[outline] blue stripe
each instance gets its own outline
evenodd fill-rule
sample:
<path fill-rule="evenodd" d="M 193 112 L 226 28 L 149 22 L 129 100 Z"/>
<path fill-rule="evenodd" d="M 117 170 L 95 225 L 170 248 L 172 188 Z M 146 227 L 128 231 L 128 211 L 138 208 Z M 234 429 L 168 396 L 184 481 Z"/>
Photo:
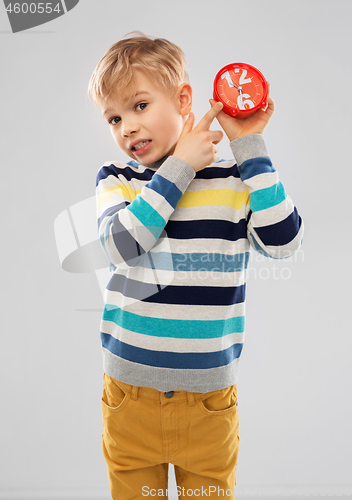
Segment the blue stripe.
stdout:
<path fill-rule="evenodd" d="M 138 169 L 139 168 L 139 164 L 134 160 L 132 160 L 128 162 L 127 165 L 131 166 Z"/>
<path fill-rule="evenodd" d="M 209 291 L 210 287 L 192 286 L 185 287 L 173 286 L 168 286 L 154 295 L 143 299 L 146 302 L 172 304 L 210 306 L 227 306 L 242 303 L 245 301 L 245 285 L 241 285 L 237 287 L 211 287 L 211 291 Z"/>
<path fill-rule="evenodd" d="M 152 252 L 153 267 L 147 260 L 144 265 L 148 268 L 152 268 L 162 270 L 172 270 L 182 272 L 194 272 L 203 271 L 215 273 L 222 272 L 237 272 L 242 271 L 247 268 L 249 257 L 249 252 L 231 255 L 211 253 L 179 253 L 181 254 L 162 252 Z"/>
<path fill-rule="evenodd" d="M 133 201 L 127 208 L 127 210 L 130 210 L 138 219 L 153 235 L 157 240 L 166 224 L 166 222 L 154 208 L 140 196 L 138 195 Z"/>
<path fill-rule="evenodd" d="M 247 237 L 247 222 L 244 218 L 236 223 L 229 221 L 217 219 L 207 219 L 183 221 L 169 220 L 165 228 L 168 237 L 175 239 L 219 239 L 233 241 Z"/>
<path fill-rule="evenodd" d="M 125 276 L 117 274 L 113 274 L 110 279 L 106 287 L 107 290 L 121 293 L 124 297 L 128 297 L 136 299 L 142 301 L 156 294 L 167 285 L 161 285 L 149 283 L 144 283 L 136 280 L 130 279 Z"/>
<path fill-rule="evenodd" d="M 147 169 L 144 170 L 144 172 L 139 171 L 132 168 L 126 167 L 122 168 L 117 169 L 119 175 L 124 177 L 125 180 L 129 182 L 137 179 L 147 181 L 151 180 L 152 177 L 154 173 L 154 171 Z M 133 166 L 137 169 L 138 169 L 138 164 L 134 165 L 132 161 L 127 164 Z"/>
<path fill-rule="evenodd" d="M 110 175 L 112 175 L 116 177 L 118 176 L 118 174 L 115 167 L 112 165 L 108 166 L 105 166 L 101 167 L 96 177 L 96 186 L 98 186 L 99 182 L 103 179 L 107 178 Z"/>
<path fill-rule="evenodd" d="M 239 286 L 227 287 L 211 287 L 211 293 L 209 293 L 210 288 L 207 286 L 174 286 L 170 285 L 158 288 L 156 284 L 142 283 L 136 280 L 130 279 L 122 275 L 114 274 L 111 278 L 107 286 L 108 290 L 121 293 L 125 297 L 131 297 L 145 302 L 165 304 L 197 305 L 212 306 L 217 305 L 221 306 L 242 303 L 245 301 L 245 284 Z"/>
<path fill-rule="evenodd" d="M 235 359 L 239 358 L 243 347 L 243 343 L 234 344 L 228 348 L 220 351 L 199 353 L 183 353 L 163 351 L 157 351 L 149 350 L 127 344 L 116 339 L 108 334 L 101 332 L 101 336 L 102 346 L 115 355 L 127 360 L 133 362 L 156 367 L 178 369 L 209 369 L 224 366 L 229 364 Z"/>
<path fill-rule="evenodd" d="M 220 178 L 224 179 L 230 177 L 240 178 L 240 174 L 236 163 L 235 161 L 233 165 L 226 168 L 222 167 L 207 167 L 203 169 L 196 172 L 196 177 L 194 178 L 201 179 L 215 179 Z M 221 161 L 226 161 L 225 159 Z"/>
<path fill-rule="evenodd" d="M 151 189 L 155 191 L 166 199 L 169 204 L 175 209 L 182 195 L 182 193 L 175 184 L 161 176 L 155 173 L 152 179 L 146 186 Z"/>
<path fill-rule="evenodd" d="M 127 163 L 128 167 L 118 167 L 112 164 L 101 167 L 97 175 L 96 181 L 96 185 L 98 185 L 99 181 L 106 178 L 110 175 L 114 175 L 116 177 L 123 176 L 128 181 L 135 179 L 150 181 L 154 178 L 157 173 L 154 170 L 146 168 L 143 172 L 138 171 L 139 166 L 138 163 L 133 160 Z M 233 165 L 226 168 L 222 167 L 208 167 L 197 172 L 196 173 L 196 178 L 203 179 L 212 179 L 233 177 L 238 178 L 241 176 L 235 160 Z M 226 160 L 221 160 L 221 162 L 228 161 Z"/>
<path fill-rule="evenodd" d="M 241 333 L 244 331 L 245 317 L 241 316 L 225 319 L 227 320 L 186 320 L 155 318 L 146 316 L 142 316 L 123 310 L 112 304 L 106 304 L 103 313 L 102 319 L 105 321 L 110 321 L 123 328 L 134 332 L 157 337 L 178 338 L 197 338 L 201 339 L 222 337 L 231 333 Z"/>
<path fill-rule="evenodd" d="M 275 168 L 272 165 L 272 163 L 269 157 L 260 157 L 255 159 L 246 160 L 243 164 L 238 167 L 239 173 L 240 171 L 241 180 L 244 181 L 250 178 L 263 173 L 275 172 Z"/>
<path fill-rule="evenodd" d="M 270 187 L 252 192 L 250 195 L 250 202 L 249 202 L 252 212 L 256 212 L 270 208 L 279 204 L 286 199 L 286 195 L 284 187 L 280 180 L 276 184 Z"/>
<path fill-rule="evenodd" d="M 129 167 L 118 167 L 112 164 L 108 166 L 103 166 L 99 171 L 96 178 L 96 187 L 101 180 L 106 178 L 111 175 L 115 176 L 117 179 L 121 176 L 128 181 L 131 181 L 132 179 L 136 179 L 148 181 L 150 180 L 155 172 L 147 169 L 143 172 L 139 172 Z M 135 166 L 133 162 L 129 162 L 128 165 Z M 135 168 L 139 168 L 137 163 Z"/>
<path fill-rule="evenodd" d="M 278 223 L 267 226 L 254 228 L 259 237 L 264 244 L 274 246 L 285 245 L 292 241 L 297 235 L 299 231 L 301 224 L 301 219 L 297 211 L 296 207 L 294 207 L 294 211 L 286 218 Z"/>

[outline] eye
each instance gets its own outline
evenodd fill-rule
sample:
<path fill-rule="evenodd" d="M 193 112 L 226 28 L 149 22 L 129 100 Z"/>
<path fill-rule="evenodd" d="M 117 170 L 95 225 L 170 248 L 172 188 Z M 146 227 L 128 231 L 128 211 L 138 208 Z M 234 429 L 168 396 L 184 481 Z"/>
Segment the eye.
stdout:
<path fill-rule="evenodd" d="M 136 110 L 140 111 L 144 110 L 147 106 L 148 104 L 144 102 L 140 103 L 136 105 Z"/>
<path fill-rule="evenodd" d="M 115 125 L 122 120 L 118 117 L 113 117 L 109 120 L 109 124 Z"/>

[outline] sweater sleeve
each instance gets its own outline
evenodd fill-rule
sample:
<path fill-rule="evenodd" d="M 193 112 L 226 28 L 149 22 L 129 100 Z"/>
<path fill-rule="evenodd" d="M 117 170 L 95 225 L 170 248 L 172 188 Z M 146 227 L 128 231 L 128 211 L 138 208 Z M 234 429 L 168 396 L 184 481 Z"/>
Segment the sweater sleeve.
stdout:
<path fill-rule="evenodd" d="M 148 183 L 143 186 L 139 193 L 133 190 L 133 184 L 124 173 L 126 168 L 125 164 L 120 163 L 103 166 L 99 171 L 96 184 L 96 194 L 99 237 L 104 250 L 113 266 L 123 268 L 137 266 L 148 251 L 155 245 L 182 195 L 195 175 L 194 169 L 177 157 L 170 156 L 159 168 Z"/>
<path fill-rule="evenodd" d="M 250 196 L 249 207 L 247 217 L 247 235 L 252 246 L 259 252 L 269 257 L 276 258 L 283 258 L 291 256 L 300 248 L 303 235 L 303 222 L 296 208 L 287 194 L 269 157 L 262 134 L 252 134 L 235 140 L 230 143 L 231 148 L 235 157 L 242 182 L 247 186 Z"/>

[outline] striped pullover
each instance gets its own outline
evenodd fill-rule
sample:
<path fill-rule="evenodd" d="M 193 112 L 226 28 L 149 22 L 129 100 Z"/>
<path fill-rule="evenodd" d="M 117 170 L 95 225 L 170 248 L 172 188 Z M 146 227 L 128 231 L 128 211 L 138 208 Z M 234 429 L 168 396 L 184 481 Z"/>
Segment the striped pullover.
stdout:
<path fill-rule="evenodd" d="M 303 233 L 303 224 L 297 210 L 288 196 L 268 155 L 263 136 L 259 133 L 237 139 L 230 144 L 235 160 L 225 161 L 220 159 L 199 172 L 177 157 L 171 156 L 158 164 L 142 165 L 135 161 L 104 163 L 97 176 L 97 212 L 100 241 L 111 263 L 111 277 L 105 291 L 101 330 L 104 370 L 111 377 L 129 384 L 154 388 L 161 391 L 178 390 L 206 392 L 225 388 L 237 382 L 238 366 L 244 340 L 246 271 L 248 266 L 250 247 L 269 257 L 282 258 L 290 256 L 300 247 Z"/>

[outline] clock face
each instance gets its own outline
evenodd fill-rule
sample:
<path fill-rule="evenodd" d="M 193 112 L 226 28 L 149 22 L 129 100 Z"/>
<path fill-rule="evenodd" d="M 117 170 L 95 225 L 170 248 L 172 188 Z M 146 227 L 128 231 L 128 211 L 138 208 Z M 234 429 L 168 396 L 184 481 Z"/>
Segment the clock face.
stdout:
<path fill-rule="evenodd" d="M 214 95 L 224 103 L 224 111 L 230 114 L 241 116 L 249 116 L 251 110 L 256 111 L 264 104 L 267 96 L 267 84 L 262 74 L 252 66 L 242 63 L 234 63 L 223 68 L 218 74 L 215 80 L 214 89 Z"/>

